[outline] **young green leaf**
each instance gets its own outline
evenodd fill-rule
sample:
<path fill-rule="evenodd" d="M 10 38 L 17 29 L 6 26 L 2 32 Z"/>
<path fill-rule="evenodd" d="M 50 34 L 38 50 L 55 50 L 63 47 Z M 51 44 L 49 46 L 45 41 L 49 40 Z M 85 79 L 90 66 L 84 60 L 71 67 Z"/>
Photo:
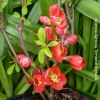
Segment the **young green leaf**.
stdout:
<path fill-rule="evenodd" d="M 49 48 L 47 46 L 45 49 L 44 47 L 44 52 L 48 57 L 52 58 L 52 54 Z"/>
<path fill-rule="evenodd" d="M 39 40 L 35 41 L 37 45 L 40 45 L 44 44 L 40 41 Z"/>
<path fill-rule="evenodd" d="M 3 9 L 4 9 L 8 2 L 8 0 L 2 0 L 2 2 L 0 8 Z"/>
<path fill-rule="evenodd" d="M 22 15 L 26 15 L 28 11 L 27 6 L 24 6 L 22 9 Z"/>
<path fill-rule="evenodd" d="M 21 18 L 20 14 L 18 12 L 14 12 L 13 16 L 16 18 Z"/>
<path fill-rule="evenodd" d="M 24 21 L 25 25 L 30 26 L 31 25 L 30 21 L 26 20 Z"/>
<path fill-rule="evenodd" d="M 44 50 L 42 48 L 39 52 L 38 59 L 41 64 L 45 63 L 44 62 Z"/>
<path fill-rule="evenodd" d="M 40 28 L 38 32 L 38 37 L 40 41 L 44 43 L 46 39 L 46 35 L 44 29 L 42 28 Z"/>
<path fill-rule="evenodd" d="M 19 68 L 18 64 L 16 64 L 15 67 L 16 72 L 20 72 L 20 66 Z"/>
<path fill-rule="evenodd" d="M 57 41 L 53 41 L 49 43 L 48 46 L 50 47 L 58 45 L 58 42 Z"/>
<path fill-rule="evenodd" d="M 15 64 L 11 65 L 7 70 L 7 74 L 10 75 L 12 74 L 14 70 Z"/>
<path fill-rule="evenodd" d="M 26 4 L 27 2 L 27 6 L 28 5 L 32 4 L 32 0 L 27 0 Z"/>

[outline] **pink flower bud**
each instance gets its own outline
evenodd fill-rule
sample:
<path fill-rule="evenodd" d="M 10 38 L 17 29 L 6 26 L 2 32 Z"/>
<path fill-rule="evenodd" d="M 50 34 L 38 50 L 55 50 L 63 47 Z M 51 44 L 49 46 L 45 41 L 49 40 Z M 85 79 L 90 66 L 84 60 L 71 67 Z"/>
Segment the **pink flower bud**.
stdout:
<path fill-rule="evenodd" d="M 19 54 L 17 55 L 19 60 L 24 59 L 22 58 L 27 57 L 23 54 Z"/>
<path fill-rule="evenodd" d="M 48 17 L 44 16 L 40 16 L 40 22 L 44 24 L 50 25 L 50 21 Z"/>
<path fill-rule="evenodd" d="M 82 68 L 84 68 L 86 64 L 85 60 L 80 56 L 78 55 L 70 55 L 69 57 L 68 55 L 67 61 L 69 62 L 73 69 L 78 70 L 82 70 Z"/>
<path fill-rule="evenodd" d="M 77 35 L 71 35 L 71 36 L 67 38 L 64 42 L 64 44 L 75 44 L 77 39 Z"/>
<path fill-rule="evenodd" d="M 25 57 L 20 60 L 20 64 L 21 66 L 26 68 L 30 66 L 31 64 L 31 59 L 27 57 Z"/>

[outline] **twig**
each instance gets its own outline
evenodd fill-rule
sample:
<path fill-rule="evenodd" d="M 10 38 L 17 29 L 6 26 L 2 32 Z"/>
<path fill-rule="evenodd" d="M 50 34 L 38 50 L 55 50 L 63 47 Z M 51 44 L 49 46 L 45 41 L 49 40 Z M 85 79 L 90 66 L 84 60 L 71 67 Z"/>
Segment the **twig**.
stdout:
<path fill-rule="evenodd" d="M 60 7 L 61 3 L 61 1 L 59 0 L 58 1 L 57 5 Z"/>
<path fill-rule="evenodd" d="M 19 60 L 15 51 L 6 33 L 3 19 L 3 14 L 4 13 L 0 12 L 0 23 L 1 27 L 0 27 L 3 35 L 4 35 L 5 38 L 10 48 L 10 49 L 12 52 L 18 64 L 20 65 Z M 21 68 L 25 75 L 26 75 L 29 79 L 30 77 L 22 66 L 21 67 Z"/>
<path fill-rule="evenodd" d="M 21 44 L 21 48 L 22 48 L 26 56 L 29 57 L 29 55 L 26 47 L 24 41 L 22 33 L 23 32 L 24 22 L 24 21 L 23 18 L 18 26 L 18 31 Z M 26 6 L 25 5 L 25 4 L 24 0 L 22 0 L 22 7 Z M 22 17 L 24 17 L 23 14 Z"/>
<path fill-rule="evenodd" d="M 54 90 L 51 86 L 50 88 L 51 98 L 51 100 L 54 100 Z"/>
<path fill-rule="evenodd" d="M 71 21 L 72 24 L 71 26 L 72 30 L 71 28 L 72 32 L 70 33 L 74 34 L 74 5 L 72 5 L 72 23 Z"/>
<path fill-rule="evenodd" d="M 50 94 L 46 88 L 45 88 L 44 92 L 47 96 L 49 100 L 53 100 L 50 98 L 52 97 L 51 92 Z"/>
<path fill-rule="evenodd" d="M 67 16 L 68 19 L 69 24 L 70 23 L 71 17 L 69 12 L 69 8 L 67 3 L 65 3 L 65 10 L 68 17 Z"/>
<path fill-rule="evenodd" d="M 65 4 L 65 10 L 68 17 L 67 16 L 68 20 L 69 24 L 70 22 L 71 28 L 71 34 L 74 34 L 74 5 L 72 5 L 72 17 L 70 16 L 68 4 L 66 2 Z"/>
<path fill-rule="evenodd" d="M 43 99 L 43 100 L 47 100 L 45 96 L 41 93 L 40 94 Z"/>

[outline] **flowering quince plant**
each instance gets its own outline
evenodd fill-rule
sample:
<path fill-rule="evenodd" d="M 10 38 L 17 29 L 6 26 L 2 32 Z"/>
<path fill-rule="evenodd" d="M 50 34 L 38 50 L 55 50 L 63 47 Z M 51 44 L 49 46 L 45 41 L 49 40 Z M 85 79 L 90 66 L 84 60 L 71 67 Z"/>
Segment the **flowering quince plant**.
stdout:
<path fill-rule="evenodd" d="M 41 47 L 38 55 L 38 59 L 41 64 L 45 63 L 44 62 L 44 59 L 46 59 L 47 65 L 47 69 L 44 70 L 39 67 L 35 67 L 34 72 L 33 70 L 32 76 L 29 72 L 28 75 L 32 78 L 26 77 L 26 82 L 29 84 L 33 84 L 34 88 L 34 90 L 36 93 L 40 93 L 45 92 L 47 95 L 48 93 L 45 87 L 51 86 L 49 87 L 53 87 L 51 89 L 59 90 L 63 89 L 64 85 L 67 83 L 67 79 L 65 75 L 61 72 L 58 66 L 54 64 L 50 66 L 50 60 L 55 62 L 58 63 L 62 63 L 63 61 L 64 60 L 68 62 L 72 67 L 74 69 L 79 71 L 80 70 L 85 67 L 85 61 L 81 56 L 77 55 L 68 55 L 68 49 L 69 45 L 73 45 L 75 44 L 77 39 L 77 35 L 71 34 L 67 30 L 67 20 L 64 12 L 60 9 L 58 5 L 54 4 L 55 5 L 51 5 L 49 9 L 49 13 L 50 17 L 44 16 L 40 16 L 40 22 L 43 24 L 45 24 L 45 27 L 38 30 L 38 35 L 37 33 L 38 40 L 35 40 L 36 44 Z M 20 62 L 20 66 L 24 67 L 22 68 L 26 68 L 30 67 L 32 62 L 31 59 L 23 54 L 18 54 L 18 58 Z M 51 92 L 50 92 L 51 94 L 53 93 Z"/>
<path fill-rule="evenodd" d="M 36 67 L 35 63 L 33 61 L 26 52 L 26 54 L 21 53 L 17 55 L 19 62 L 18 62 L 21 67 L 23 71 L 26 75 L 27 76 L 25 79 L 26 83 L 31 84 L 34 86 L 34 90 L 36 93 L 40 93 L 43 98 L 44 98 L 42 92 L 44 92 L 50 100 L 53 98 L 54 90 L 61 90 L 67 82 L 67 78 L 66 77 L 61 71 L 59 67 L 59 63 L 63 63 L 63 60 L 65 60 L 67 64 L 68 62 L 74 70 L 78 70 L 79 71 L 83 69 L 81 68 L 84 68 L 86 64 L 85 60 L 80 56 L 78 55 L 69 55 L 68 49 L 69 45 L 73 45 L 76 43 L 77 39 L 77 35 L 72 34 L 69 32 L 68 31 L 67 21 L 66 16 L 63 10 L 61 10 L 59 6 L 55 4 L 49 7 L 49 13 L 50 17 L 44 16 L 40 16 L 40 22 L 46 26 L 43 28 L 39 28 L 37 35 L 38 39 L 36 40 L 35 41 L 38 46 L 40 46 L 40 49 L 38 55 L 38 59 L 41 64 L 44 64 L 44 59 L 46 59 L 46 67 L 45 69 L 41 69 L 41 67 Z M 25 70 L 26 68 L 30 68 L 28 67 L 33 67 L 34 69 L 35 70 L 31 73 L 27 73 Z M 48 86 L 50 88 L 48 89 Z M 50 95 L 52 96 L 49 96 Z"/>

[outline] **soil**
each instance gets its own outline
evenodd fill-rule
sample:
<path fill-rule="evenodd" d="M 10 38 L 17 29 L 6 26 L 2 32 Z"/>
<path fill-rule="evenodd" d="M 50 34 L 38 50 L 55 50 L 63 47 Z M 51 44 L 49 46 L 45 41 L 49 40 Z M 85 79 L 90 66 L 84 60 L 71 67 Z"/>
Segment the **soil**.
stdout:
<path fill-rule="evenodd" d="M 64 89 L 60 91 L 56 91 L 55 95 L 55 99 L 53 100 L 94 100 L 92 99 L 91 99 L 87 97 L 83 96 L 85 95 L 79 94 L 81 93 L 77 91 L 72 89 L 73 88 L 64 88 Z M 15 97 L 7 99 L 9 100 L 43 100 L 39 94 L 33 94 L 35 95 L 29 94 L 24 94 L 22 95 L 17 96 Z M 47 100 L 48 100 L 48 99 L 47 98 Z"/>

